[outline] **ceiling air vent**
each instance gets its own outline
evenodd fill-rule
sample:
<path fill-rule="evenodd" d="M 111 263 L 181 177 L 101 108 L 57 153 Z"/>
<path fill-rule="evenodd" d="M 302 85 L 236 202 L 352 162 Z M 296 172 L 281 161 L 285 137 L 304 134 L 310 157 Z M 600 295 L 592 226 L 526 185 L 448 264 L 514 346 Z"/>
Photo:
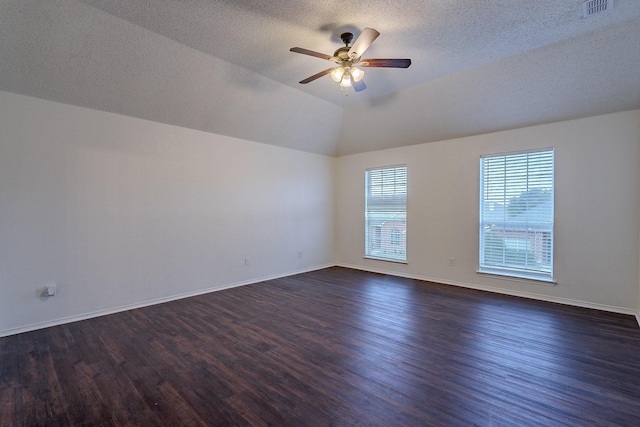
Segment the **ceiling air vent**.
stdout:
<path fill-rule="evenodd" d="M 583 3 L 583 17 L 585 18 L 609 10 L 613 7 L 613 0 L 590 0 Z"/>

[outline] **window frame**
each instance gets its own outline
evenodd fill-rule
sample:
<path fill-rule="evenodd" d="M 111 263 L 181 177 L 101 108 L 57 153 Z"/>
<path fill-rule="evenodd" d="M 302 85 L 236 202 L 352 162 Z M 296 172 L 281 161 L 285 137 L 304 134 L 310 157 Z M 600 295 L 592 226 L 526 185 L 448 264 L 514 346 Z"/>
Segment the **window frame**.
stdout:
<path fill-rule="evenodd" d="M 403 264 L 407 264 L 407 247 L 406 242 L 408 182 L 408 168 L 406 164 L 399 164 L 386 166 L 374 167 L 365 169 L 364 180 L 365 205 L 364 210 L 364 258 Z M 371 195 L 371 182 L 374 178 L 382 181 L 376 181 L 381 197 L 375 198 Z M 400 240 L 398 245 L 391 243 L 391 233 L 394 229 L 399 233 Z M 385 224 L 390 221 L 404 223 L 404 234 L 397 224 L 391 224 L 385 234 Z M 392 182 L 386 181 L 384 177 L 388 177 L 392 170 L 393 178 Z M 380 176 L 372 178 L 371 173 L 379 173 Z M 380 247 L 373 248 L 372 244 L 377 242 Z M 392 191 L 386 195 L 381 195 L 387 191 Z M 396 182 L 398 172 L 400 181 Z M 396 172 L 397 169 L 404 169 L 404 171 Z M 371 208 L 371 205 L 377 205 L 377 208 Z M 372 218 L 373 214 L 378 218 Z"/>
<path fill-rule="evenodd" d="M 496 275 L 511 278 L 532 280 L 552 285 L 556 283 L 554 278 L 555 202 L 555 151 L 553 147 L 531 150 L 484 155 L 480 156 L 479 187 L 478 273 Z M 530 196 L 533 190 L 537 190 L 539 194 L 543 194 L 538 204 L 550 202 L 550 206 L 540 209 L 538 221 L 529 222 L 530 217 L 537 218 L 534 214 L 524 215 L 526 222 L 519 222 L 514 218 L 507 220 L 508 203 L 518 199 L 526 193 Z M 505 167 L 499 173 L 503 174 L 503 183 L 496 186 L 504 192 L 502 200 L 497 201 L 492 197 L 490 201 L 485 191 L 487 186 L 495 184 L 488 179 L 485 173 L 485 163 L 486 159 L 504 160 Z M 502 264 L 486 262 L 487 254 L 486 241 L 488 232 L 494 232 L 503 241 Z M 510 173 L 522 172 L 522 157 L 526 157 L 525 165 L 526 175 L 521 175 L 509 183 L 506 175 L 511 172 L 506 165 L 508 160 L 521 164 Z M 540 268 L 533 268 L 529 262 L 529 255 L 535 250 L 540 252 Z M 503 210 L 502 221 L 496 219 L 500 213 L 489 222 L 485 217 L 489 211 L 493 212 L 497 207 Z M 528 241 L 523 265 L 518 265 L 523 240 Z M 515 242 L 517 255 L 512 254 L 511 262 L 507 260 L 507 239 L 511 250 Z M 538 155 L 541 160 L 540 167 L 532 171 L 536 157 L 530 155 Z M 515 188 L 526 188 L 515 197 L 513 192 Z M 517 218 L 521 214 L 510 214 Z M 512 224 L 520 224 L 519 228 Z M 507 236 L 508 231 L 513 235 Z M 533 258 L 538 258 L 537 253 Z"/>

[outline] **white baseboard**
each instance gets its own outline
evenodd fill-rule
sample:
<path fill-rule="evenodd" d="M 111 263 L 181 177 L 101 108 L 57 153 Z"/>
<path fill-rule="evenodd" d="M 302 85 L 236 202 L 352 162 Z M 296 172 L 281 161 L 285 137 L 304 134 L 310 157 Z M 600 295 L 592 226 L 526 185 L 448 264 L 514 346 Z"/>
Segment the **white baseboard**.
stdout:
<path fill-rule="evenodd" d="M 0 331 L 0 338 L 21 333 L 32 331 L 88 319 L 116 313 L 187 298 L 195 296 L 232 288 L 275 279 L 318 270 L 334 266 L 336 264 L 328 264 L 276 275 L 261 277 L 239 282 L 221 285 L 205 289 L 145 301 L 133 304 L 106 309 L 52 320 Z"/>
<path fill-rule="evenodd" d="M 562 298 L 553 297 L 546 295 L 517 291 L 497 287 L 480 285 L 469 283 L 453 281 L 439 278 L 416 275 L 378 269 L 366 268 L 362 266 L 345 264 L 339 263 L 338 266 L 348 268 L 401 277 L 432 282 L 448 285 L 456 286 L 501 294 L 520 297 L 542 301 L 593 309 L 622 314 L 635 315 L 640 326 L 640 312 L 632 309 L 595 303 L 584 301 Z"/>

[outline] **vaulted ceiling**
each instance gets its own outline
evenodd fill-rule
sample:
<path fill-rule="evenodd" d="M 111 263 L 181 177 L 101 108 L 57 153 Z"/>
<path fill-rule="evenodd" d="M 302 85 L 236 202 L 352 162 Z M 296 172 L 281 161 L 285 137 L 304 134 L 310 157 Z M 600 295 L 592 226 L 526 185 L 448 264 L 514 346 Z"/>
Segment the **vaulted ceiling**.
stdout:
<path fill-rule="evenodd" d="M 581 0 L 492 1 L 450 0 L 377 0 L 327 1 L 271 0 L 0 0 L 0 90 L 296 149 L 333 156 L 434 141 L 544 123 L 640 108 L 640 0 L 613 0 L 612 10 L 583 18 Z M 383 58 L 412 58 L 410 69 L 366 68 L 366 91 L 344 95 L 328 75 L 304 86 L 297 82 L 333 64 L 324 60 L 290 52 L 288 48 L 297 46 L 329 54 L 342 45 L 339 34 L 348 30 L 357 36 L 364 27 L 376 28 L 381 34 L 364 56 Z"/>

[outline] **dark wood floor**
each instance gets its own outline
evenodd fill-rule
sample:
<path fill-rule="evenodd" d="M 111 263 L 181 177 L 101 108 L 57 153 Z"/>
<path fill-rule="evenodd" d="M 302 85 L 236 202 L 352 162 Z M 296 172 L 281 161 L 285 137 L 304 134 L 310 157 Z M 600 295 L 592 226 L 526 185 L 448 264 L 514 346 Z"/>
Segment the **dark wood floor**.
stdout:
<path fill-rule="evenodd" d="M 340 268 L 332 268 L 0 339 L 0 425 L 98 425 L 183 426 L 192 425 L 357 426 L 432 425 L 453 426 L 640 426 L 640 329 L 633 317 L 552 304 Z"/>

